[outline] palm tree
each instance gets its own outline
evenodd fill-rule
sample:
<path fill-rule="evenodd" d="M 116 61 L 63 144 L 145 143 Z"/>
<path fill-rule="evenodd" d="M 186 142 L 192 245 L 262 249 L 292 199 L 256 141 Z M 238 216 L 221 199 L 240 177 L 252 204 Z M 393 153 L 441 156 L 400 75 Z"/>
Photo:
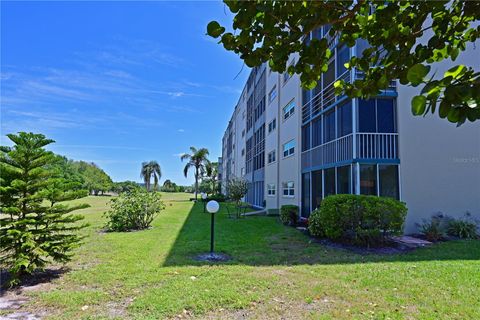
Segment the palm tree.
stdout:
<path fill-rule="evenodd" d="M 207 156 L 209 155 L 209 151 L 205 148 L 198 149 L 198 150 L 194 147 L 190 147 L 191 155 L 186 153 L 181 156 L 181 160 L 188 160 L 188 162 L 185 166 L 184 171 L 184 176 L 187 177 L 188 172 L 190 168 L 195 168 L 195 199 L 197 199 L 198 191 L 198 183 L 201 173 L 204 172 L 207 161 Z"/>
<path fill-rule="evenodd" d="M 159 164 L 155 161 L 150 161 L 148 162 L 144 162 L 143 161 L 140 175 L 144 180 L 147 191 L 150 191 L 151 179 L 152 175 L 153 176 L 154 182 L 154 189 L 156 192 L 158 184 L 158 183 L 161 177 L 161 169 Z"/>
<path fill-rule="evenodd" d="M 207 162 L 205 166 L 205 170 L 204 175 L 206 179 L 211 185 L 212 194 L 215 194 L 217 188 L 218 178 L 218 162 L 211 162 L 207 160 Z"/>

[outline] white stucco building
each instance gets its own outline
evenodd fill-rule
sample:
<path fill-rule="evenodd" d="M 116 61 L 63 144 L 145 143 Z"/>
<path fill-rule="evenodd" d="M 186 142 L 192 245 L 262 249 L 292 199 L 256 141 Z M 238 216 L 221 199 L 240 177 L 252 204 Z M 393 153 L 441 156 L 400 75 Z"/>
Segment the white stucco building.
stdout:
<path fill-rule="evenodd" d="M 441 119 L 436 114 L 418 118 L 411 114 L 410 101 L 421 89 L 399 85 L 395 80 L 379 97 L 366 100 L 333 95 L 333 83 L 338 79 L 353 81 L 362 75 L 343 67 L 351 56 L 360 54 L 366 46 L 361 40 L 352 49 L 341 45 L 334 39 L 329 39 L 333 54 L 329 68 L 315 89 L 309 91 L 301 89 L 299 77 L 273 72 L 265 65 L 253 69 L 229 123 L 223 139 L 223 185 L 232 176 L 243 177 L 249 181 L 249 192 L 245 200 L 255 206 L 276 209 L 287 203 L 300 206 L 302 216 L 308 217 L 311 211 L 318 207 L 322 199 L 329 195 L 339 193 L 367 194 L 392 197 L 405 201 L 409 210 L 405 227 L 407 233 L 416 232 L 415 224 L 437 212 L 459 217 L 467 211 L 480 218 L 480 123 L 466 123 L 460 127 Z M 480 68 L 480 44 L 472 46 L 455 61 Z M 439 75 L 454 64 L 450 60 L 437 66 Z M 327 30 L 316 30 L 310 37 L 325 36 Z M 293 55 L 288 63 L 293 63 L 297 57 Z"/>

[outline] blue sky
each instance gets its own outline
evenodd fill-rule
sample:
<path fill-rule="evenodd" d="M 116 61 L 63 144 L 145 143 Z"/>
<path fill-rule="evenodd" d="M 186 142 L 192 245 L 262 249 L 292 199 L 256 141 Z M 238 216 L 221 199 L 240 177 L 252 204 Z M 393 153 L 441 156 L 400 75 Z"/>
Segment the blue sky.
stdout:
<path fill-rule="evenodd" d="M 155 159 L 161 164 L 163 174 L 162 180 L 169 179 L 182 184 L 192 183 L 193 179 L 183 177 L 179 154 L 188 151 L 190 146 L 205 147 L 210 150 L 212 160 L 221 155 L 221 137 L 248 73 L 248 67 L 235 79 L 242 66 L 241 60 L 204 34 L 208 21 L 215 19 L 231 25 L 231 15 L 221 2 L 33 2 L 1 2 L 1 144 L 9 144 L 4 134 L 19 131 L 40 132 L 57 141 L 50 149 L 73 159 L 97 162 L 115 181 L 139 180 L 140 162 Z"/>

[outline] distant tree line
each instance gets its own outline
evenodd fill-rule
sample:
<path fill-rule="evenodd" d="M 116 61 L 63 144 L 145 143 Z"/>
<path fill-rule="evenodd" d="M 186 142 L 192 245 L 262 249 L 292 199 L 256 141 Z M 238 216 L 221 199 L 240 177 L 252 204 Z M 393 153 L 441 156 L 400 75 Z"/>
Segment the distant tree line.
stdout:
<path fill-rule="evenodd" d="M 87 190 L 88 194 L 94 195 L 98 195 L 112 190 L 113 184 L 112 180 L 109 175 L 94 163 L 93 162 L 75 161 L 59 155 L 54 155 L 52 162 L 48 164 L 48 167 L 51 172 L 55 172 L 56 175 L 72 184 L 72 188 L 76 190 Z"/>

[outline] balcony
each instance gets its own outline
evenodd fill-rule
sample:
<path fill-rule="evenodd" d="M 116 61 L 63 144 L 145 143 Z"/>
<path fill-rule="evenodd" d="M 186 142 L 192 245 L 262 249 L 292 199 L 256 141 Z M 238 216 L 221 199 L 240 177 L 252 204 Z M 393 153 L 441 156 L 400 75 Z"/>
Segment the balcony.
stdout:
<path fill-rule="evenodd" d="M 315 147 L 309 150 L 302 153 L 302 168 L 317 166 L 322 166 L 328 164 L 337 162 L 346 161 L 353 159 L 353 134 L 349 134 L 326 143 Z"/>
<path fill-rule="evenodd" d="M 357 133 L 356 135 L 357 151 L 356 158 L 363 159 L 381 159 L 385 160 L 396 159 L 398 158 L 398 133 Z"/>
<path fill-rule="evenodd" d="M 332 83 L 325 87 L 308 102 L 302 107 L 302 123 L 307 122 L 319 114 L 324 110 L 330 106 L 344 96 L 336 96 L 335 93 L 334 83 Z M 354 79 L 352 79 L 352 73 L 349 69 L 347 71 L 338 77 L 337 77 L 336 81 L 343 80 L 348 83 L 357 79 L 363 79 L 364 76 L 362 72 L 354 71 Z M 384 92 L 396 92 L 396 79 L 390 82 L 388 88 Z"/>
<path fill-rule="evenodd" d="M 315 167 L 358 159 L 391 160 L 398 159 L 398 133 L 356 133 L 344 136 L 318 146 L 303 152 L 301 156 L 302 168 Z M 354 154 L 354 141 L 356 144 L 356 151 Z"/>

